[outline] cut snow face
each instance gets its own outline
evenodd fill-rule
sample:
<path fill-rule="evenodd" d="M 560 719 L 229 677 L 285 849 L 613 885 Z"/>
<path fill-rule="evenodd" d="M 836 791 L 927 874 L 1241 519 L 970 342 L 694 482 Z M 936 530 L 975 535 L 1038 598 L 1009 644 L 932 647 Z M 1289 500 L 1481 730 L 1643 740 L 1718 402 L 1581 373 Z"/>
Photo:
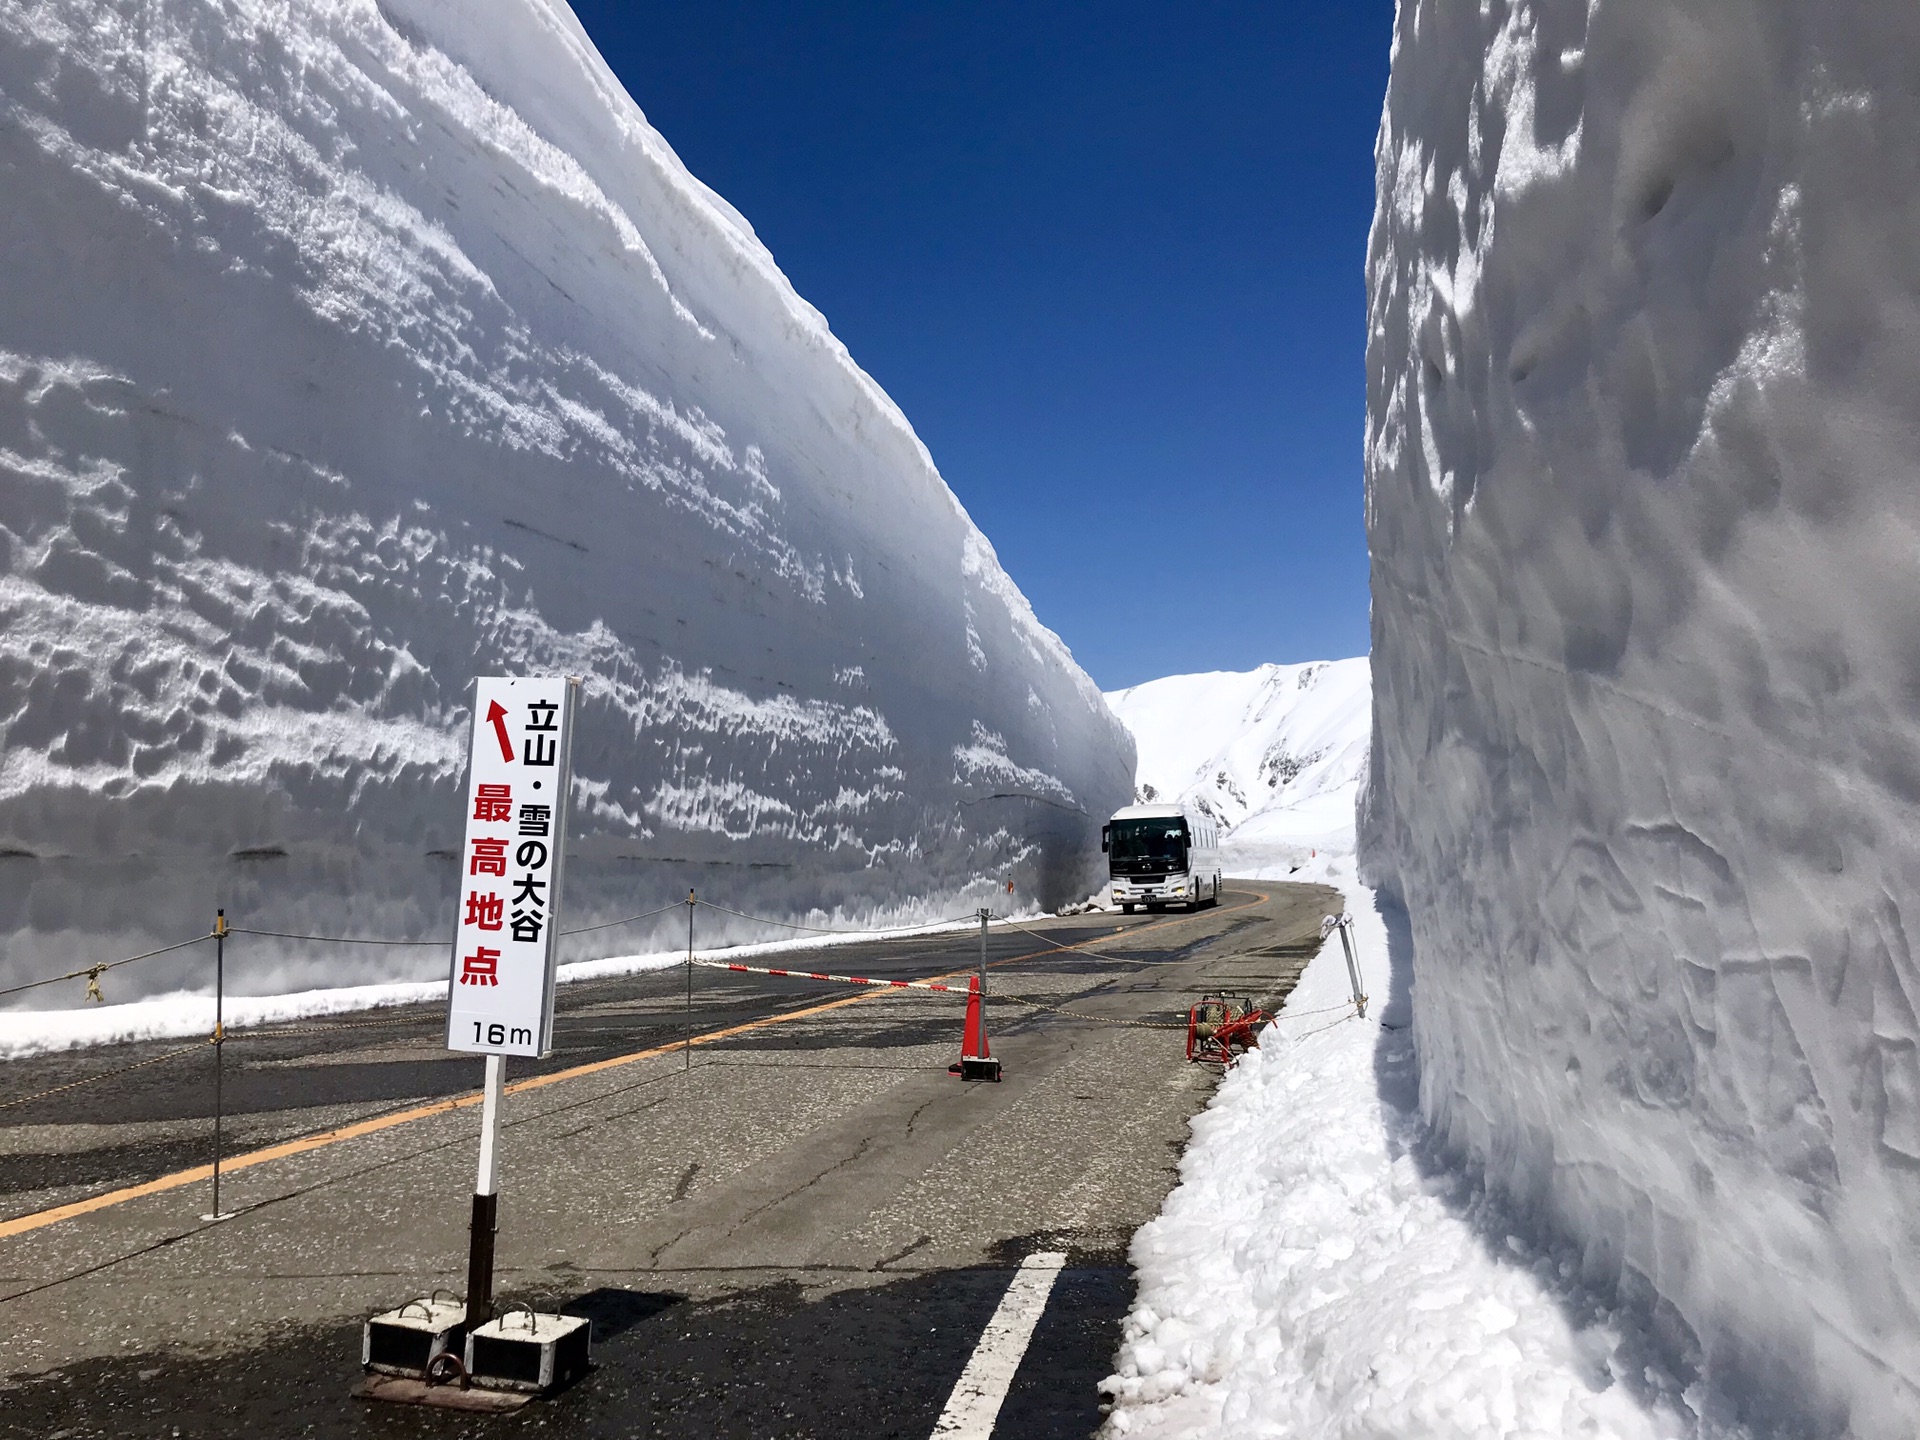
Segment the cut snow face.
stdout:
<path fill-rule="evenodd" d="M 1132 745 L 1061 643 L 1037 621 L 900 413 L 788 283 L 743 218 L 690 174 L 611 74 L 566 6 L 549 0 L 234 1 L 0 0 L 0 728 L 0 984 L 207 931 L 218 905 L 239 925 L 394 937 L 452 933 L 469 678 L 479 673 L 584 675 L 564 920 L 584 925 L 680 898 L 689 887 L 742 910 L 891 922 L 950 912 L 1014 879 L 1019 904 L 1080 899 L 1101 880 L 1094 825 L 1131 793 Z M 430 953 L 262 946 L 233 982 L 256 991 L 432 978 L 446 962 Z M 205 983 L 199 959 L 115 972 L 144 994 Z M 570 957 L 649 948 L 647 932 L 580 940 Z"/>
<path fill-rule="evenodd" d="M 1370 244 L 1367 471 L 1377 718 L 1360 838 L 1363 874 L 1402 898 L 1412 920 L 1422 1107 L 1440 1142 L 1580 1249 L 1587 1278 L 1655 1316 L 1671 1351 L 1742 1407 L 1796 1434 L 1912 1435 L 1920 1418 L 1920 703 L 1920 331 L 1913 319 L 1920 290 L 1920 7 L 1739 0 L 1702 6 L 1530 0 L 1506 5 L 1401 4 L 1378 153 L 1378 208 Z"/>
<path fill-rule="evenodd" d="M 1135 797 L 1137 802 L 1190 803 L 1223 824 L 1227 869 L 1240 876 L 1285 872 L 1316 849 L 1352 851 L 1355 798 L 1369 740 L 1371 695 L 1368 660 L 1363 658 L 1285 666 L 1268 664 L 1249 672 L 1215 672 L 1168 677 L 1106 694 L 1107 702 L 1132 733 L 1138 748 Z"/>

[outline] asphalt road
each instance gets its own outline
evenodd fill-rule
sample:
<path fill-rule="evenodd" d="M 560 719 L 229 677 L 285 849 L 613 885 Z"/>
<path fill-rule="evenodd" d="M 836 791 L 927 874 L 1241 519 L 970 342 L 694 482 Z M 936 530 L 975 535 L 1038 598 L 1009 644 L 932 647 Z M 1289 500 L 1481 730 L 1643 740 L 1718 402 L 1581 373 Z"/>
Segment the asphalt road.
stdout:
<path fill-rule="evenodd" d="M 1021 1258 L 1041 1248 L 1070 1255 L 994 1430 L 1004 1437 L 1090 1434 L 1131 1288 L 1125 1245 L 1166 1195 L 1190 1117 L 1211 1091 L 1213 1072 L 1185 1064 L 1177 1024 L 1201 989 L 1221 985 L 1277 1003 L 1312 952 L 1334 894 L 1318 887 L 1233 885 L 1221 906 L 1194 916 L 1091 917 L 990 934 L 991 989 L 1073 1012 L 993 1002 L 989 1027 L 1006 1082 L 964 1085 L 944 1073 L 958 1049 L 960 1005 L 948 997 L 696 971 L 691 1053 L 662 1049 L 690 1033 L 679 970 L 564 986 L 553 1056 L 511 1064 L 505 1117 L 498 1287 L 503 1297 L 595 1316 L 597 1372 L 562 1396 L 492 1419 L 354 1402 L 360 1318 L 440 1285 L 461 1287 L 477 1121 L 478 1060 L 445 1056 L 436 1008 L 383 1016 L 376 1027 L 290 1025 L 227 1046 L 226 1141 L 243 1154 L 291 1140 L 287 1153 L 228 1171 L 222 1201 L 237 1217 L 210 1225 L 204 1181 L 153 1189 L 35 1229 L 0 1223 L 0 1435 L 481 1435 L 544 1429 L 569 1435 L 926 1436 Z M 0 1112 L 0 1212 L 15 1219 L 175 1176 L 210 1156 L 211 1065 L 195 1052 Z M 777 962 L 887 978 L 923 978 L 970 967 L 978 938 L 955 935 L 823 950 Z M 7 1063 L 0 1101 L 114 1070 L 178 1047 L 153 1044 Z"/>

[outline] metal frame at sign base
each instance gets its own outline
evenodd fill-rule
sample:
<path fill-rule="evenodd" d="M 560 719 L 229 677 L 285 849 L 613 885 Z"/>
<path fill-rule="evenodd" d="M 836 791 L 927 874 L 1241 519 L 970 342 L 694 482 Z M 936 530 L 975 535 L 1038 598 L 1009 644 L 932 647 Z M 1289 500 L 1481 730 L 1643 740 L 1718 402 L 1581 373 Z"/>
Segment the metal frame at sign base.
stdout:
<path fill-rule="evenodd" d="M 406 1377 L 370 1375 L 357 1385 L 351 1394 L 358 1399 L 432 1407 L 477 1413 L 503 1413 L 520 1409 L 537 1397 L 532 1393 L 463 1387 L 457 1382 L 437 1383 Z"/>

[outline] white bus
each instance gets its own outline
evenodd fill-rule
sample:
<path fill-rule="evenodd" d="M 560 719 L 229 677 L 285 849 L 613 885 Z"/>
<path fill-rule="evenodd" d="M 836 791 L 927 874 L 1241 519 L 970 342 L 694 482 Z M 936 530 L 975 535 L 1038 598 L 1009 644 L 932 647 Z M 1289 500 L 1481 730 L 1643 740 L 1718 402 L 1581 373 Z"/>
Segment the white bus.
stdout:
<path fill-rule="evenodd" d="M 1221 884 L 1218 823 L 1193 808 L 1177 805 L 1131 805 L 1116 812 L 1102 830 L 1102 849 L 1109 857 L 1112 900 L 1129 914 L 1140 904 L 1155 912 L 1170 903 L 1182 903 L 1191 911 L 1218 902 Z"/>

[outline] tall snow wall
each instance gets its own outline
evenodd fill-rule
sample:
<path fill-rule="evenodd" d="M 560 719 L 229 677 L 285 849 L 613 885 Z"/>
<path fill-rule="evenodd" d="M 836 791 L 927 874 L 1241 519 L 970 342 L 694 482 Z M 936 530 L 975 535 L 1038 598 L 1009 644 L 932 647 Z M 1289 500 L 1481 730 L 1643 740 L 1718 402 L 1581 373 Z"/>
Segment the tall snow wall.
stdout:
<path fill-rule="evenodd" d="M 586 925 L 700 894 L 741 911 L 888 920 L 1005 904 L 1083 897 L 1100 882 L 1097 822 L 1132 793 L 1133 744 L 1060 642 L 1040 625 L 899 411 L 795 293 L 741 215 L 690 175 L 611 74 L 565 4 L 547 0 L 0 0 L 0 984 L 206 930 L 217 905 L 250 927 L 397 936 L 451 935 L 470 678 L 478 672 L 585 675 L 565 918 Z M 243 989 L 445 973 L 434 951 L 270 949 L 251 939 L 237 968 Z M 121 996 L 199 979 L 199 956 L 115 972 Z M 581 937 L 569 954 L 633 951 L 653 941 L 644 927 Z"/>
<path fill-rule="evenodd" d="M 1367 515 L 1372 556 L 1375 736 L 1360 825 L 1364 870 L 1411 912 L 1423 1108 L 1439 1140 L 1584 1254 L 1586 1279 L 1641 1309 L 1674 1362 L 1705 1376 L 1709 1392 L 1789 1433 L 1913 1434 L 1920 1404 L 1920 706 L 1920 10 L 1910 5 L 1675 0 L 1401 1 L 1378 154 L 1379 206 L 1371 240 Z"/>

